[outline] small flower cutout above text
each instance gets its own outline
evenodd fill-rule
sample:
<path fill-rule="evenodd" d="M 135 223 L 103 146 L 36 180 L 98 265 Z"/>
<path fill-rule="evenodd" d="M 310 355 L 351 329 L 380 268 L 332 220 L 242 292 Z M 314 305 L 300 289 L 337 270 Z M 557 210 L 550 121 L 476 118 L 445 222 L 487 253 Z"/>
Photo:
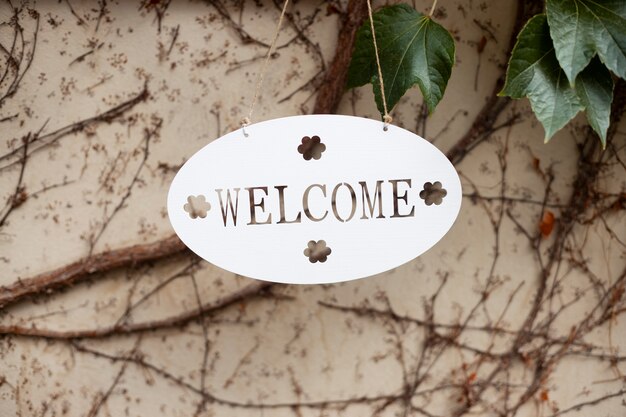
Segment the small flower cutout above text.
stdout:
<path fill-rule="evenodd" d="M 301 143 L 297 149 L 300 154 L 302 154 L 304 159 L 308 161 L 312 159 L 317 160 L 321 158 L 322 154 L 326 149 L 326 145 L 322 143 L 319 136 L 303 136 Z"/>

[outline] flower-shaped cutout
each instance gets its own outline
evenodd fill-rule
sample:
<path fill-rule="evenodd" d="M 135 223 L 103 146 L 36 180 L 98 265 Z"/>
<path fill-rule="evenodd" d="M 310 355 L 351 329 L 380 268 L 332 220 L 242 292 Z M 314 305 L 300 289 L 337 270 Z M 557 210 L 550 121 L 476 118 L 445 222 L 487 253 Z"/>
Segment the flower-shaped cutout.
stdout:
<path fill-rule="evenodd" d="M 429 206 L 433 204 L 437 205 L 441 204 L 443 199 L 447 194 L 447 190 L 443 188 L 441 182 L 437 181 L 433 183 L 426 182 L 423 189 L 418 196 L 424 200 L 426 205 Z"/>
<path fill-rule="evenodd" d="M 183 208 L 189 215 L 192 219 L 201 218 L 205 218 L 208 212 L 211 208 L 211 204 L 206 201 L 205 195 L 199 195 L 197 196 L 188 196 L 187 201 Z"/>
<path fill-rule="evenodd" d="M 323 240 L 316 241 L 312 240 L 308 242 L 307 248 L 303 252 L 306 257 L 308 257 L 310 262 L 313 263 L 319 262 L 324 263 L 328 257 L 331 253 L 331 249 L 326 246 L 326 242 Z"/>
<path fill-rule="evenodd" d="M 299 145 L 297 149 L 299 153 L 303 155 L 304 159 L 308 161 L 312 159 L 319 160 L 326 149 L 326 145 L 322 143 L 319 136 L 306 136 L 302 138 L 301 145 Z"/>

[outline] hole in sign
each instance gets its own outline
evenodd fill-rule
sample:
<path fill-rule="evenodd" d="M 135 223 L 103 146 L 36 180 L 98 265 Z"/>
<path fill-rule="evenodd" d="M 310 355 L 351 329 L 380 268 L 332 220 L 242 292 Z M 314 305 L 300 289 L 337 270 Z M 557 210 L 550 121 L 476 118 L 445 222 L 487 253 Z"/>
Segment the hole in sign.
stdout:
<path fill-rule="evenodd" d="M 319 136 L 316 135 L 311 137 L 307 136 L 303 137 L 300 144 L 297 149 L 300 154 L 302 154 L 304 159 L 308 161 L 312 159 L 317 160 L 321 158 L 322 154 L 326 149 L 326 145 L 322 143 Z"/>
<path fill-rule="evenodd" d="M 331 248 L 327 246 L 324 240 L 315 241 L 311 239 L 308 243 L 307 247 L 303 252 L 306 257 L 308 257 L 310 262 L 313 263 L 319 262 L 324 263 L 332 252 Z"/>
<path fill-rule="evenodd" d="M 188 196 L 187 202 L 183 207 L 185 211 L 189 214 L 190 218 L 194 219 L 198 218 L 205 218 L 208 212 L 211 208 L 211 204 L 206 201 L 206 197 L 203 195 L 199 195 L 195 196 Z"/>
<path fill-rule="evenodd" d="M 420 198 L 422 198 L 427 206 L 429 206 L 433 204 L 437 205 L 441 204 L 443 199 L 447 194 L 447 190 L 443 188 L 441 182 L 437 181 L 433 183 L 426 182 L 423 189 L 420 193 Z"/>

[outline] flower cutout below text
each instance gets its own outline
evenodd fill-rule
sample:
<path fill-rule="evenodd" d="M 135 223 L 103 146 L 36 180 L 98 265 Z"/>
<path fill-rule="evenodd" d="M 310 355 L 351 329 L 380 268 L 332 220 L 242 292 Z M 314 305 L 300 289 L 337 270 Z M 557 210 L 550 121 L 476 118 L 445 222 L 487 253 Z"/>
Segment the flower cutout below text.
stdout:
<path fill-rule="evenodd" d="M 308 242 L 307 248 L 303 252 L 306 257 L 308 257 L 311 263 L 321 262 L 322 263 L 326 262 L 327 258 L 331 253 L 331 249 L 326 246 L 326 242 L 323 240 L 316 241 L 312 240 Z"/>
<path fill-rule="evenodd" d="M 189 196 L 186 203 L 183 208 L 189 214 L 190 218 L 194 219 L 198 218 L 205 218 L 208 212 L 211 208 L 211 204 L 207 202 L 204 195 L 200 195 L 196 196 Z"/>
<path fill-rule="evenodd" d="M 443 199 L 447 194 L 447 190 L 443 188 L 441 182 L 437 181 L 433 183 L 426 182 L 423 189 L 418 196 L 424 200 L 426 205 L 429 206 L 433 204 L 437 205 L 441 204 Z"/>
<path fill-rule="evenodd" d="M 322 154 L 326 149 L 326 145 L 322 143 L 319 136 L 306 136 L 302 138 L 301 145 L 299 145 L 297 149 L 300 154 L 302 154 L 304 159 L 308 161 L 312 159 L 317 160 L 321 158 Z"/>

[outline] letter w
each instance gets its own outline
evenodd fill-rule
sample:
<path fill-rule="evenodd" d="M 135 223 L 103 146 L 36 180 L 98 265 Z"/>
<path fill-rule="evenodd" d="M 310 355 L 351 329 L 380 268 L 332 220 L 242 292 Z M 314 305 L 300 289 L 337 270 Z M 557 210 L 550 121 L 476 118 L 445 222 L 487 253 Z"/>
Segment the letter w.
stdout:
<path fill-rule="evenodd" d="M 230 189 L 227 189 L 226 196 L 226 207 L 224 204 L 221 193 L 223 189 L 215 189 L 218 195 L 221 208 L 224 225 L 226 228 L 228 217 L 228 209 L 230 209 L 230 212 L 233 219 L 233 225 L 236 226 L 238 211 L 238 201 L 240 188 L 234 188 L 235 193 L 236 191 L 235 204 L 234 208 L 230 192 Z"/>

